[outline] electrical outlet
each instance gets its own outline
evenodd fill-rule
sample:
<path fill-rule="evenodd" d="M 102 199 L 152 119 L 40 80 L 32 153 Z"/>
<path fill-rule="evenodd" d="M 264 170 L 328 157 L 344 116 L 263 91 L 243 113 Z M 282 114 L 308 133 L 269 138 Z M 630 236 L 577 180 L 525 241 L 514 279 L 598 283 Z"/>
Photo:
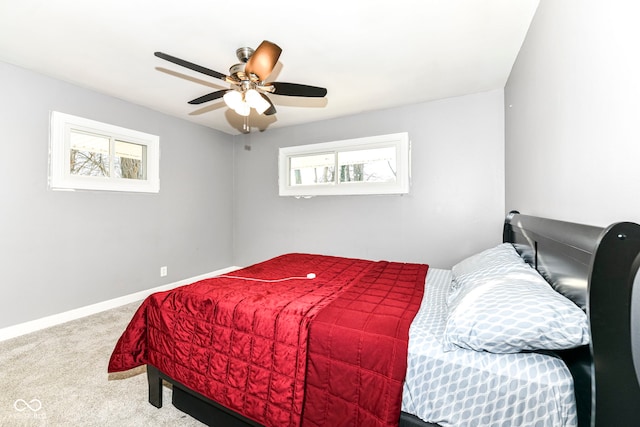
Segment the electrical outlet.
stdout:
<path fill-rule="evenodd" d="M 167 266 L 162 266 L 160 269 L 160 276 L 163 277 L 167 276 L 168 273 Z"/>

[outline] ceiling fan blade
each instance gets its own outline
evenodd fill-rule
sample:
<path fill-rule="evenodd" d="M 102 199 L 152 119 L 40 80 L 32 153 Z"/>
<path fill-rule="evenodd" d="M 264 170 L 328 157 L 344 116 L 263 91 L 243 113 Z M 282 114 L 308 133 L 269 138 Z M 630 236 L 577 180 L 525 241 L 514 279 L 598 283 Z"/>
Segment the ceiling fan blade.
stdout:
<path fill-rule="evenodd" d="M 282 49 L 274 43 L 264 40 L 250 57 L 245 66 L 245 72 L 249 75 L 251 73 L 256 75 L 262 81 L 264 81 L 272 71 L 276 64 L 282 51 Z"/>
<path fill-rule="evenodd" d="M 155 56 L 168 61 L 195 71 L 226 81 L 227 76 L 221 73 L 181 59 L 161 52 L 155 52 L 154 54 Z"/>
<path fill-rule="evenodd" d="M 220 90 L 213 92 L 192 100 L 187 103 L 192 104 L 193 104 L 197 105 L 214 100 L 218 99 L 224 96 L 231 89 L 228 89 L 224 90 Z"/>
<path fill-rule="evenodd" d="M 267 116 L 275 114 L 277 112 L 276 109 L 271 101 L 265 94 L 261 93 L 259 93 L 261 97 L 267 101 L 270 105 L 270 107 L 266 110 L 265 110 L 263 114 Z"/>
<path fill-rule="evenodd" d="M 291 96 L 310 97 L 324 97 L 327 93 L 327 89 L 325 88 L 300 84 L 293 83 L 279 82 L 272 82 L 268 84 L 274 87 L 273 93 L 279 95 Z"/>

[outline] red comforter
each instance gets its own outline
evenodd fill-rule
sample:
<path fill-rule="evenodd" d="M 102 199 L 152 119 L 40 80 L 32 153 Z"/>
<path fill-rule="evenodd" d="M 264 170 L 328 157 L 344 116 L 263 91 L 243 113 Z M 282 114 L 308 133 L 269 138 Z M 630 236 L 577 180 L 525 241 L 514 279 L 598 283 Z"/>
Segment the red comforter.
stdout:
<path fill-rule="evenodd" d="M 400 411 L 402 383 L 406 369 L 408 328 L 419 307 L 428 265 L 381 262 L 306 254 L 289 254 L 234 272 L 234 276 L 272 280 L 295 277 L 300 279 L 267 282 L 227 278 L 212 278 L 166 292 L 155 293 L 144 301 L 116 345 L 109 363 L 108 372 L 122 371 L 148 363 L 190 388 L 266 426 L 397 426 Z M 306 279 L 307 273 L 316 273 L 316 279 Z"/>

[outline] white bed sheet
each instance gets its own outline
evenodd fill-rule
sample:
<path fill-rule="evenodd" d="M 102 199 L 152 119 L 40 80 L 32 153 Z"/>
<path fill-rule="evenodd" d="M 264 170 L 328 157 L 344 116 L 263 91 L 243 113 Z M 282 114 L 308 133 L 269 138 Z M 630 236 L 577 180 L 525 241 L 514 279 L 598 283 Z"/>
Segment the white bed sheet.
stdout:
<path fill-rule="evenodd" d="M 442 338 L 446 322 L 446 300 L 451 281 L 451 271 L 429 268 L 423 301 L 409 331 L 408 364 L 403 393 L 402 410 L 417 416 L 425 421 L 436 423 L 443 427 L 490 427 L 495 426 L 514 427 L 518 426 L 537 427 L 577 427 L 577 419 L 572 376 L 562 360 L 553 356 L 536 353 L 496 354 L 462 349 L 444 352 Z"/>

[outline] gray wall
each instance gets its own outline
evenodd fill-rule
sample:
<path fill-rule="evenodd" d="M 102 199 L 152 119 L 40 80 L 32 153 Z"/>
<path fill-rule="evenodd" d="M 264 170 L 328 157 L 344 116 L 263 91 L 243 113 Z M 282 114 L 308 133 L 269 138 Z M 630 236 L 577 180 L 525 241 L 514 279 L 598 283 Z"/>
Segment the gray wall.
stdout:
<path fill-rule="evenodd" d="M 232 265 L 232 209 L 233 145 L 231 136 L 24 70 L 4 63 L 0 63 L 0 124 L 3 152 L 0 158 L 0 328 L 170 283 Z M 101 192 L 54 192 L 47 188 L 49 110 L 56 110 L 161 136 L 160 194 L 136 194 Z M 159 268 L 168 265 L 169 276 L 160 279 Z"/>
<path fill-rule="evenodd" d="M 640 3 L 629 1 L 542 0 L 505 88 L 506 156 L 506 207 L 526 213 L 603 226 L 622 220 L 640 221 L 640 126 L 640 57 L 638 53 Z"/>
<path fill-rule="evenodd" d="M 235 137 L 234 224 L 234 260 L 237 265 L 245 265 L 287 252 L 308 252 L 367 258 L 429 263 L 434 267 L 449 267 L 461 258 L 500 241 L 504 209 L 504 135 L 503 90 L 494 91 L 398 108 Z M 305 144 L 400 132 L 408 131 L 412 144 L 412 187 L 409 195 L 359 196 L 326 196 L 304 199 L 278 196 L 278 147 Z"/>

